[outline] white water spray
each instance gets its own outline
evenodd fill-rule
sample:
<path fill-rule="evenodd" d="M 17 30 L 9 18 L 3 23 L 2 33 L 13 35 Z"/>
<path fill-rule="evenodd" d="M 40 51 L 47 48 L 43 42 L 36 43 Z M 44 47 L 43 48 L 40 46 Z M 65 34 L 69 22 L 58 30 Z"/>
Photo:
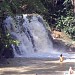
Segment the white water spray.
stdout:
<path fill-rule="evenodd" d="M 70 54 L 61 52 L 57 52 L 53 49 L 53 45 L 51 40 L 48 35 L 47 29 L 46 28 L 46 24 L 43 20 L 43 18 L 39 15 L 33 14 L 35 15 L 28 15 L 27 14 L 23 15 L 14 17 L 13 18 L 9 16 L 9 18 L 8 16 L 4 22 L 5 24 L 4 23 L 5 31 L 8 31 L 6 32 L 10 33 L 11 37 L 14 39 L 19 41 L 20 42 L 19 45 L 13 45 L 12 43 L 12 46 L 15 58 L 16 57 L 39 57 L 37 58 L 42 57 L 44 58 L 44 57 L 59 58 L 59 57 L 61 53 L 63 54 L 65 58 L 69 58 Z M 75 56 L 75 55 L 71 54 L 71 57 L 75 58 L 75 57 L 72 56 Z"/>
<path fill-rule="evenodd" d="M 15 57 L 46 57 L 50 56 L 50 53 L 52 53 L 53 47 L 51 40 L 52 39 L 49 39 L 47 31 L 45 27 L 45 22 L 44 22 L 42 17 L 39 15 L 29 15 L 25 14 L 27 15 L 17 16 L 13 18 L 11 17 L 7 17 L 5 21 L 4 21 L 6 29 L 12 36 L 12 37 L 20 42 L 20 44 L 18 46 L 12 45 Z"/>

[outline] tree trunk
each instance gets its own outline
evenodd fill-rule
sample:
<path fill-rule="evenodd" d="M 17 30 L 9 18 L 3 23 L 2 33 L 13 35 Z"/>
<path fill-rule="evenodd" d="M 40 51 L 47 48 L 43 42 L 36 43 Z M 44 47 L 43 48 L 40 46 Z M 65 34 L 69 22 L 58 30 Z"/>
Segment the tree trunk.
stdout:
<path fill-rule="evenodd" d="M 75 0 L 71 0 L 73 7 L 73 11 L 75 17 Z"/>

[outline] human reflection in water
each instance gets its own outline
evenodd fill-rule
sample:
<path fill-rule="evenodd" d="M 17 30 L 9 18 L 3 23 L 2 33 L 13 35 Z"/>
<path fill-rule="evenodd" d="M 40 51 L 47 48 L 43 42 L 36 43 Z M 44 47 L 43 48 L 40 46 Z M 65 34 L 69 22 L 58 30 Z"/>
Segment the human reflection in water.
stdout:
<path fill-rule="evenodd" d="M 62 62 L 64 61 L 64 58 L 61 53 L 60 57 L 59 61 L 60 59 L 60 62 Z"/>

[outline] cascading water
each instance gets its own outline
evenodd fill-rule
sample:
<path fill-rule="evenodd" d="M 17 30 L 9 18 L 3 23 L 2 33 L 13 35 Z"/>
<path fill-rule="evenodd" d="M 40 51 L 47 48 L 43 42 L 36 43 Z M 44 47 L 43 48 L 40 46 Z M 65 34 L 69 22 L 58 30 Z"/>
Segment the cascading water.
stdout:
<path fill-rule="evenodd" d="M 24 15 L 14 17 L 10 17 L 10 16 L 5 19 L 7 20 L 4 20 L 4 24 L 5 32 L 6 30 L 9 34 L 10 32 L 11 37 L 14 39 L 19 41 L 19 44 L 17 45 L 12 44 L 12 46 L 15 58 L 16 57 L 39 57 L 37 58 L 42 57 L 50 57 L 55 58 L 59 57 L 61 53 L 63 53 L 65 57 L 69 57 L 70 55 L 66 53 L 60 52 L 59 51 L 57 52 L 53 49 L 53 45 L 51 40 L 48 35 L 47 29 L 46 28 L 46 24 L 43 20 L 43 18 L 39 15 L 35 15 L 37 14 L 32 15 L 22 14 Z"/>
<path fill-rule="evenodd" d="M 30 15 L 24 14 L 26 15 L 17 16 L 13 18 L 11 17 L 7 17 L 5 21 L 4 20 L 5 26 L 5 30 L 6 30 L 10 33 L 12 37 L 20 42 L 18 46 L 12 45 L 15 57 L 20 57 L 18 56 L 23 57 L 46 57 L 51 53 L 53 49 L 53 45 L 52 44 L 51 39 L 49 39 L 47 31 L 45 26 L 45 22 L 44 22 L 42 17 L 39 15 L 34 14 L 36 15 Z"/>

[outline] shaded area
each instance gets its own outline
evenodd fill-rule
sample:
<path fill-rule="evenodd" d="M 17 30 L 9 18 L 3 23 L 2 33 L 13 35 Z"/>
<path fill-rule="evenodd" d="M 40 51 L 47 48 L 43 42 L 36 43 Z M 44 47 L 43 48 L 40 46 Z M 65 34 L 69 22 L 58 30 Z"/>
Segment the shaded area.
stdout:
<path fill-rule="evenodd" d="M 70 46 L 66 45 L 65 42 L 64 42 L 61 40 L 55 39 L 54 41 L 53 39 L 53 44 L 54 48 L 60 51 L 67 51 L 68 50 L 69 52 Z"/>
<path fill-rule="evenodd" d="M 13 58 L 15 59 L 10 59 L 6 60 L 10 63 L 8 64 L 1 65 L 0 63 L 0 75 L 13 75 L 11 74 L 16 75 L 20 74 L 18 75 L 27 74 L 25 75 L 29 74 L 32 74 L 37 75 L 35 74 L 39 75 L 43 74 L 42 75 L 48 74 L 51 75 L 49 74 L 53 75 L 56 74 L 57 75 L 61 75 L 59 74 L 63 75 L 64 73 L 64 72 L 68 71 L 69 67 L 72 66 L 75 71 L 75 62 L 73 63 L 74 62 L 66 63 L 59 63 L 59 61 L 55 59 L 42 59 L 28 58 Z"/>

